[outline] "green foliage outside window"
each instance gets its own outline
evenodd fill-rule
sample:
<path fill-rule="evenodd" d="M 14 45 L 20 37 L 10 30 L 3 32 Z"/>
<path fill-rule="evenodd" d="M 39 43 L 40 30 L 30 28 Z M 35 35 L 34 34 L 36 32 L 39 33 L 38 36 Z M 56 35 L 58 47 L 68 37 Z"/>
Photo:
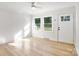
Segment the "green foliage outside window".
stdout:
<path fill-rule="evenodd" d="M 35 24 L 37 27 L 37 31 L 40 27 L 40 18 L 35 18 Z"/>
<path fill-rule="evenodd" d="M 44 17 L 44 30 L 47 31 L 52 31 L 52 17 Z"/>

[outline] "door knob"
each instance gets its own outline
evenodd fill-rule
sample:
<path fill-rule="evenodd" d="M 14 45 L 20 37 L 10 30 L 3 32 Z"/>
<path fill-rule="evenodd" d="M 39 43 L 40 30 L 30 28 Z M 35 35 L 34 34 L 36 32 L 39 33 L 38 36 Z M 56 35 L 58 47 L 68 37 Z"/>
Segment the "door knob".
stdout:
<path fill-rule="evenodd" d="M 60 27 L 58 27 L 58 30 L 60 30 Z"/>

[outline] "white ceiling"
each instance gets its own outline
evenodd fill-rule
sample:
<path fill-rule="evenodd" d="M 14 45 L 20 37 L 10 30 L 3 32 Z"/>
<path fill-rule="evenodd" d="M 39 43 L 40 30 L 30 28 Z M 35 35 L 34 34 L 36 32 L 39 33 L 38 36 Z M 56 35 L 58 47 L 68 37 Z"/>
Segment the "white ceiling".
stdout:
<path fill-rule="evenodd" d="M 32 10 L 31 6 L 31 2 L 0 2 L 0 8 L 10 11 L 12 11 L 22 13 L 35 14 L 36 13 L 45 12 L 51 10 L 55 10 L 59 8 L 62 8 L 72 6 L 75 4 L 71 2 L 36 2 L 36 5 L 38 8 L 34 10 Z"/>

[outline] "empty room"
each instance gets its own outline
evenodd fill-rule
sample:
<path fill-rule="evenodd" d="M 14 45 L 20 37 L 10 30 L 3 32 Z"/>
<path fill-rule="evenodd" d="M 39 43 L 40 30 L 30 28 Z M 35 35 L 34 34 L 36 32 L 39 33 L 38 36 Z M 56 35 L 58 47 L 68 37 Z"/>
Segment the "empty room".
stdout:
<path fill-rule="evenodd" d="M 0 56 L 78 56 L 79 54 L 79 23 L 79 3 L 77 2 L 0 2 Z"/>

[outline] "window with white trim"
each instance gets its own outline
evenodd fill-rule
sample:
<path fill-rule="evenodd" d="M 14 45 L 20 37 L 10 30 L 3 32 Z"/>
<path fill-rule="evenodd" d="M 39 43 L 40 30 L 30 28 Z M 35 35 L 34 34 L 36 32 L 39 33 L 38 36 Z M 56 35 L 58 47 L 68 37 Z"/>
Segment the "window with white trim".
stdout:
<path fill-rule="evenodd" d="M 47 31 L 52 31 L 52 17 L 44 17 L 44 30 Z"/>

